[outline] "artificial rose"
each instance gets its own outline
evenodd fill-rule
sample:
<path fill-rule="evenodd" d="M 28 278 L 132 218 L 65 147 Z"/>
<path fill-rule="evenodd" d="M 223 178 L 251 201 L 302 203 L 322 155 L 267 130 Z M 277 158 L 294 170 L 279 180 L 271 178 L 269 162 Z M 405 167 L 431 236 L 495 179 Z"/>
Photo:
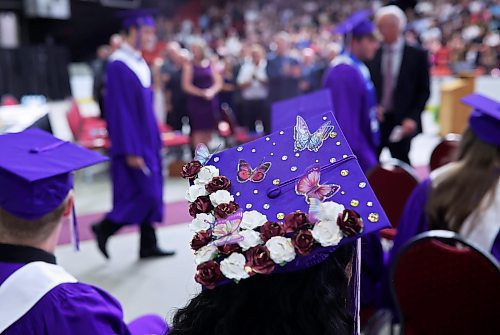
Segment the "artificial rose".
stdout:
<path fill-rule="evenodd" d="M 304 212 L 300 211 L 296 211 L 296 212 L 288 214 L 285 218 L 284 226 L 287 233 L 295 232 L 296 231 L 303 228 L 307 228 L 310 224 L 306 214 Z"/>
<path fill-rule="evenodd" d="M 358 213 L 353 210 L 349 209 L 345 209 L 342 214 L 338 215 L 337 223 L 340 229 L 344 235 L 349 237 L 361 233 L 363 230 L 363 221 L 361 217 Z"/>
<path fill-rule="evenodd" d="M 255 210 L 251 210 L 253 211 L 248 211 L 243 213 L 243 215 L 240 227 L 243 229 L 247 229 L 251 230 L 261 226 L 265 224 L 268 221 L 266 216 L 259 212 Z"/>
<path fill-rule="evenodd" d="M 269 250 L 265 246 L 257 246 L 249 249 L 245 254 L 247 261 L 246 263 L 247 271 L 250 270 L 252 274 L 255 273 L 264 274 L 268 274 L 272 273 L 275 267 L 275 262 L 271 259 Z"/>
<path fill-rule="evenodd" d="M 185 164 L 182 168 L 181 176 L 184 178 L 188 179 L 192 179 L 193 178 L 198 174 L 202 167 L 202 164 L 198 161 L 192 161 L 189 163 Z"/>
<path fill-rule="evenodd" d="M 315 241 L 313 236 L 310 230 L 306 229 L 303 229 L 298 232 L 292 239 L 292 243 L 296 250 L 299 255 L 305 256 L 309 254 L 314 246 Z"/>
<path fill-rule="evenodd" d="M 208 165 L 203 167 L 202 167 L 200 171 L 198 173 L 197 177 L 194 182 L 196 184 L 205 186 L 206 185 L 215 177 L 219 176 L 219 169 L 214 166 Z"/>
<path fill-rule="evenodd" d="M 226 204 L 231 202 L 234 201 L 234 197 L 226 190 L 220 190 L 213 193 L 209 195 L 210 199 L 214 207 L 215 207 L 221 204 Z"/>
<path fill-rule="evenodd" d="M 229 190 L 231 186 L 231 183 L 229 179 L 224 176 L 216 176 L 205 186 L 208 193 L 213 193 L 220 190 Z"/>
<path fill-rule="evenodd" d="M 217 247 L 212 244 L 210 244 L 201 248 L 195 252 L 195 263 L 198 265 L 213 259 L 217 256 L 218 252 L 218 251 Z"/>
<path fill-rule="evenodd" d="M 214 261 L 208 261 L 197 266 L 197 271 L 195 277 L 195 281 L 200 284 L 209 289 L 213 289 L 218 281 L 222 278 L 222 274 L 220 270 L 220 267 L 218 263 Z"/>
<path fill-rule="evenodd" d="M 265 245 L 268 249 L 270 253 L 270 256 L 273 261 L 278 264 L 282 264 L 292 261 L 296 255 L 295 250 L 292 244 L 290 239 L 280 236 L 276 236 L 268 240 Z"/>
<path fill-rule="evenodd" d="M 196 214 L 195 218 L 192 221 L 190 225 L 189 223 L 189 228 L 194 232 L 205 231 L 210 229 L 212 224 L 215 222 L 215 218 L 213 215 L 205 213 L 199 213 L 201 214 Z"/>
<path fill-rule="evenodd" d="M 217 219 L 224 219 L 235 212 L 239 209 L 239 205 L 232 201 L 231 202 L 218 205 L 215 209 L 214 212 Z"/>
<path fill-rule="evenodd" d="M 260 237 L 259 233 L 253 230 L 243 230 L 238 234 L 244 238 L 240 241 L 238 243 L 244 251 L 263 243 L 263 242 Z"/>
<path fill-rule="evenodd" d="M 227 256 L 233 253 L 234 252 L 240 253 L 242 252 L 241 247 L 237 244 L 225 244 L 223 245 L 218 247 L 219 252 L 222 254 Z"/>
<path fill-rule="evenodd" d="M 320 212 L 317 216 L 318 221 L 336 221 L 338 217 L 338 215 L 342 213 L 344 211 L 345 207 L 341 204 L 332 201 L 328 201 L 328 202 L 321 203 L 320 208 Z"/>
<path fill-rule="evenodd" d="M 185 196 L 186 200 L 190 201 L 188 202 L 193 202 L 199 197 L 208 195 L 208 193 L 203 185 L 193 185 L 188 188 L 188 189 Z"/>
<path fill-rule="evenodd" d="M 324 247 L 334 246 L 338 244 L 342 238 L 342 233 L 339 227 L 335 221 L 321 221 L 316 223 L 313 229 L 312 234 L 315 240 L 319 243 Z"/>
<path fill-rule="evenodd" d="M 267 221 L 260 229 L 260 236 L 263 241 L 266 241 L 275 236 L 284 236 L 285 234 L 285 229 L 282 223 Z"/>
<path fill-rule="evenodd" d="M 249 276 L 245 269 L 245 265 L 246 261 L 244 255 L 240 253 L 232 253 L 230 256 L 221 261 L 220 266 L 221 271 L 227 279 L 232 279 L 238 281 L 242 279 L 248 278 Z"/>
<path fill-rule="evenodd" d="M 196 217 L 197 214 L 204 213 L 209 213 L 212 211 L 213 207 L 210 200 L 208 196 L 202 196 L 197 198 L 194 202 L 190 204 L 189 208 L 189 212 L 192 217 Z"/>
<path fill-rule="evenodd" d="M 200 231 L 195 234 L 191 242 L 191 248 L 196 251 L 197 251 L 203 247 L 204 247 L 210 243 L 212 238 L 212 234 L 210 232 L 206 231 Z"/>

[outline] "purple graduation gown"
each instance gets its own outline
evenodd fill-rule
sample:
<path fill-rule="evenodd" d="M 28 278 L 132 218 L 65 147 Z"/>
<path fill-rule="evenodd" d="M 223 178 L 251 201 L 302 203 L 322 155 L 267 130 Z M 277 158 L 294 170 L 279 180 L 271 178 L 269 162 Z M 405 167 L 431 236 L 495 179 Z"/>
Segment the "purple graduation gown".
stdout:
<path fill-rule="evenodd" d="M 105 335 L 130 335 L 165 334 L 168 330 L 168 326 L 160 317 L 153 315 L 148 315 L 133 321 L 129 327 L 123 320 L 123 314 L 121 306 L 117 300 L 106 292 L 96 287 L 82 283 L 65 283 L 57 286 L 45 295 L 24 315 L 1 334 L 4 335 L 50 335 L 61 334 L 84 335 L 94 334 Z M 3 255 L 0 255 L 0 286 L 12 274 L 30 261 L 43 261 L 55 264 L 55 256 L 33 248 L 0 244 Z"/>
<path fill-rule="evenodd" d="M 158 126 L 153 109 L 153 92 L 151 87 L 144 87 L 136 74 L 123 62 L 119 60 L 114 60 L 107 65 L 107 81 L 105 101 L 106 111 L 106 118 L 111 141 L 111 171 L 113 186 L 113 209 L 106 217 L 114 222 L 126 224 L 135 223 L 140 224 L 144 223 L 161 222 L 163 217 L 163 183 L 161 159 L 160 153 L 162 145 Z M 125 157 L 128 155 L 142 156 L 148 168 L 144 171 L 127 166 Z"/>
<path fill-rule="evenodd" d="M 358 159 L 363 171 L 367 171 L 378 163 L 377 149 L 379 144 L 378 124 L 375 113 L 376 103 L 376 97 L 374 87 L 370 77 L 369 72 L 365 65 L 360 62 L 351 55 L 343 54 L 333 61 L 332 66 L 327 72 L 324 80 L 323 87 L 329 89 L 331 94 L 334 108 L 334 114 L 351 148 Z"/>

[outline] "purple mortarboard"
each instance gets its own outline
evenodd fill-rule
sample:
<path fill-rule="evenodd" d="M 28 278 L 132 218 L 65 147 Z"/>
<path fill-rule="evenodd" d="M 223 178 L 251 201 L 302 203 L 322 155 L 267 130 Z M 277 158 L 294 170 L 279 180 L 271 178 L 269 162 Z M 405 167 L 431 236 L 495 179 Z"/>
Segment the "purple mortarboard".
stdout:
<path fill-rule="evenodd" d="M 152 9 L 131 9 L 133 10 L 128 10 L 120 12 L 119 15 L 122 19 L 122 25 L 124 29 L 127 29 L 134 26 L 136 27 L 147 26 L 155 27 L 155 21 L 153 15 L 156 11 Z"/>
<path fill-rule="evenodd" d="M 271 126 L 272 132 L 277 131 L 287 126 L 291 126 L 295 124 L 297 114 L 307 118 L 313 115 L 317 115 L 329 111 L 333 113 L 333 105 L 331 99 L 331 95 L 329 91 L 325 89 L 313 92 L 312 92 L 312 93 L 289 99 L 276 102 L 272 106 L 272 113 Z"/>
<path fill-rule="evenodd" d="M 372 10 L 359 10 L 352 15 L 334 28 L 333 32 L 339 34 L 357 36 L 372 35 L 375 31 L 375 27 L 372 21 L 369 19 L 372 14 Z"/>
<path fill-rule="evenodd" d="M 14 216 L 27 220 L 35 220 L 40 218 L 57 208 L 63 201 L 73 186 L 72 170 L 73 171 L 108 160 L 104 156 L 71 143 L 54 137 L 50 134 L 38 129 L 30 129 L 22 132 L 0 135 L 0 207 Z"/>
<path fill-rule="evenodd" d="M 479 94 L 471 94 L 461 99 L 461 102 L 474 108 L 474 109 L 469 119 L 469 125 L 474 134 L 480 138 L 484 142 L 498 146 L 500 146 L 500 103 L 494 100 Z"/>

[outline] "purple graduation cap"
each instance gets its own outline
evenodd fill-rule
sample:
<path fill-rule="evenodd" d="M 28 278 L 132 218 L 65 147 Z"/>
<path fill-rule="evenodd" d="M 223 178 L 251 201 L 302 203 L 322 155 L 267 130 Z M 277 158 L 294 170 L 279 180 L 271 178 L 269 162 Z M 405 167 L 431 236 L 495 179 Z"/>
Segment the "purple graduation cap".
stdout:
<path fill-rule="evenodd" d="M 354 12 L 351 16 L 335 27 L 333 32 L 339 34 L 357 36 L 372 35 L 375 31 L 375 27 L 372 21 L 369 19 L 372 14 L 372 10 L 361 10 Z"/>
<path fill-rule="evenodd" d="M 293 98 L 276 102 L 272 106 L 272 115 L 271 126 L 272 132 L 277 131 L 287 126 L 291 126 L 295 124 L 297 115 L 306 116 L 316 115 L 325 112 L 333 112 L 333 106 L 331 98 L 331 95 L 327 89 L 323 89 L 308 94 Z"/>
<path fill-rule="evenodd" d="M 472 107 L 474 109 L 469 119 L 469 125 L 474 134 L 479 137 L 483 141 L 493 145 L 500 146 L 500 104 L 499 102 L 479 94 L 471 94 L 461 99 L 461 102 Z"/>
<path fill-rule="evenodd" d="M 133 9 L 120 12 L 119 15 L 122 19 L 122 25 L 125 30 L 131 27 L 139 27 L 146 26 L 155 27 L 155 21 L 152 14 L 155 14 L 156 10 L 150 9 Z"/>
<path fill-rule="evenodd" d="M 108 160 L 104 156 L 71 143 L 54 137 L 48 133 L 38 129 L 30 129 L 22 132 L 0 135 L 0 208 L 19 218 L 27 220 L 36 220 L 56 209 L 64 200 L 73 186 L 72 172 L 79 169 Z M 76 220 L 73 216 L 73 225 L 75 242 L 77 242 Z"/>
<path fill-rule="evenodd" d="M 183 177 L 189 179 L 191 184 L 185 196 L 190 203 L 189 211 L 193 219 L 190 227 L 195 233 L 191 245 L 195 252 L 195 261 L 198 266 L 195 280 L 209 289 L 231 280 L 238 281 L 256 275 L 303 270 L 323 261 L 340 245 L 353 242 L 362 236 L 390 226 L 388 219 L 369 184 L 332 113 L 325 112 L 305 119 L 297 114 L 294 125 L 257 140 L 220 152 L 210 154 L 205 147 L 199 146 L 194 161 L 183 166 Z M 207 273 L 216 274 L 206 278 Z"/>

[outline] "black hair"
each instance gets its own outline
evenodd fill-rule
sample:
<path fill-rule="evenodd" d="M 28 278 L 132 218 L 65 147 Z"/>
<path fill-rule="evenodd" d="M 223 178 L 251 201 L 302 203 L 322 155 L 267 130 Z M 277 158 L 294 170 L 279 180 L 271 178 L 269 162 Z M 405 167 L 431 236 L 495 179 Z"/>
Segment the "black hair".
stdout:
<path fill-rule="evenodd" d="M 328 334 L 345 335 L 352 334 L 354 321 L 351 311 L 350 276 L 346 270 L 353 258 L 354 245 L 350 244 L 338 248 L 324 262 L 303 271 L 282 274 L 260 275 L 234 283 L 221 286 L 211 290 L 204 290 L 190 301 L 187 306 L 177 311 L 173 320 L 173 325 L 169 335 L 281 335 L 299 334 L 304 335 L 317 335 Z"/>

